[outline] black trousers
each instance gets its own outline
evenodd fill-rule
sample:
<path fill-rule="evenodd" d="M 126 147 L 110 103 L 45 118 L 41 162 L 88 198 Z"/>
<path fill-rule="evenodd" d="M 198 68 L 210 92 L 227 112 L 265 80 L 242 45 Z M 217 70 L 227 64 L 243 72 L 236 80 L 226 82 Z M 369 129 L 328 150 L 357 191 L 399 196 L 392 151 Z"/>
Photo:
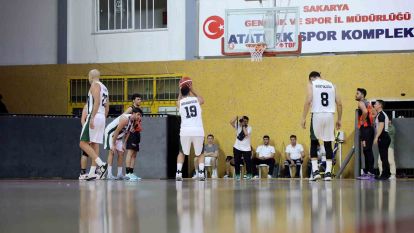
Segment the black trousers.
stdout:
<path fill-rule="evenodd" d="M 362 141 L 365 141 L 365 146 L 362 147 L 365 160 L 365 167 L 364 172 L 374 174 L 374 159 L 373 150 L 372 148 L 375 135 L 375 132 L 373 127 L 361 127 L 360 130 L 361 141 L 361 145 L 362 145 Z"/>
<path fill-rule="evenodd" d="M 275 160 L 274 158 L 270 158 L 262 160 L 257 158 L 254 158 L 253 161 L 253 175 L 258 175 L 258 170 L 256 166 L 260 165 L 261 164 L 265 164 L 269 166 L 269 170 L 268 174 L 271 175 L 273 175 L 273 172 L 275 164 Z"/>
<path fill-rule="evenodd" d="M 252 155 L 251 151 L 242 151 L 238 150 L 235 148 L 233 148 L 234 158 L 235 167 L 235 171 L 236 175 L 240 175 L 240 166 L 242 159 L 241 160 L 242 156 L 246 165 L 246 170 L 247 174 L 252 174 L 252 168 L 251 155 Z"/>
<path fill-rule="evenodd" d="M 390 165 L 388 159 L 388 149 L 391 142 L 390 135 L 389 137 L 388 133 L 384 133 L 378 140 L 378 147 L 383 169 L 381 176 L 389 177 L 390 175 Z"/>

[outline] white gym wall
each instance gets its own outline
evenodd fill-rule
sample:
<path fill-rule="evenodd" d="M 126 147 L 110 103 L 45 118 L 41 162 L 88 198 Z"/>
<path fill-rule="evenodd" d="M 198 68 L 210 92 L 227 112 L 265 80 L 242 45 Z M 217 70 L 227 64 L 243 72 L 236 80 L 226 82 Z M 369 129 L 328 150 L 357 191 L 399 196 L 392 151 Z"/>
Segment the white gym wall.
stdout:
<path fill-rule="evenodd" d="M 167 0 L 167 14 L 168 28 L 143 31 L 112 33 L 95 33 L 94 25 L 95 15 L 95 0 L 70 0 L 68 3 L 68 63 L 98 63 L 121 62 L 159 61 L 168 60 L 186 60 L 186 41 L 186 0 Z M 191 41 L 188 43 L 196 43 Z"/>
<path fill-rule="evenodd" d="M 57 24 L 58 0 L 0 0 L 0 30 L 1 34 L 0 39 L 0 65 L 18 65 L 41 64 L 57 64 L 57 59 L 58 41 Z"/>

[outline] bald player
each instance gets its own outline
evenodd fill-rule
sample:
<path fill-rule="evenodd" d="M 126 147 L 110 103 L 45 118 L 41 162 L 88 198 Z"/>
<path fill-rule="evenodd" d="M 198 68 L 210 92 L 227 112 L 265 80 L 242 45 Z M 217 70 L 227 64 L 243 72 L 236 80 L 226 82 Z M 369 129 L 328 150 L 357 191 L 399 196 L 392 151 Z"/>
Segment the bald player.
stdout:
<path fill-rule="evenodd" d="M 312 113 L 310 130 L 311 128 L 311 148 L 310 150 L 311 154 L 312 174 L 311 181 L 315 181 L 322 178 L 318 170 L 318 160 L 317 149 L 319 140 L 323 141 L 324 149 L 325 147 L 327 161 L 326 162 L 326 169 L 324 179 L 326 181 L 332 180 L 332 162 L 333 154 L 332 143 L 335 139 L 334 132 L 335 127 L 334 116 L 337 107 L 338 116 L 336 124 L 337 129 L 341 128 L 342 108 L 342 103 L 336 90 L 336 87 L 329 81 L 321 78 L 320 73 L 313 70 L 309 75 L 309 81 L 307 91 L 307 97 L 305 101 L 301 124 L 302 128 L 306 129 L 306 117 L 310 107 Z"/>
<path fill-rule="evenodd" d="M 105 85 L 100 82 L 100 71 L 94 69 L 89 72 L 88 78 L 91 85 L 88 94 L 86 123 L 83 126 L 80 138 L 80 147 L 97 165 L 101 174 L 96 176 L 95 172 L 97 167 L 92 165 L 88 175 L 88 180 L 92 180 L 103 177 L 107 171 L 108 165 L 99 158 L 99 144 L 103 144 L 103 139 L 105 128 L 105 123 L 109 108 L 109 99 L 108 101 L 109 94 Z"/>

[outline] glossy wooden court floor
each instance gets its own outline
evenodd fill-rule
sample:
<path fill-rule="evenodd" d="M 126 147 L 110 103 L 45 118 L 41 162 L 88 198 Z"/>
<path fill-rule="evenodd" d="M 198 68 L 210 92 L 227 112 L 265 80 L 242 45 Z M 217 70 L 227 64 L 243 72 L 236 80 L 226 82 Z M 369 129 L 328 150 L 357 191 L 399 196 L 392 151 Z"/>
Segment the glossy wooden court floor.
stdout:
<path fill-rule="evenodd" d="M 110 181 L 83 182 L 62 180 L 0 181 L 0 233 L 27 232 L 59 233 L 66 232 L 148 232 L 152 233 L 165 232 L 199 233 L 218 232 L 228 233 L 253 232 L 311 232 L 315 233 L 332 232 L 377 232 L 381 233 L 406 232 L 414 232 L 414 180 L 403 180 L 380 182 L 348 180 L 335 180 L 331 182 L 323 182 L 311 183 L 306 180 L 295 180 L 281 179 L 240 181 L 217 179 L 203 182 L 191 180 L 176 182 L 172 180 L 144 180 L 140 182 Z"/>

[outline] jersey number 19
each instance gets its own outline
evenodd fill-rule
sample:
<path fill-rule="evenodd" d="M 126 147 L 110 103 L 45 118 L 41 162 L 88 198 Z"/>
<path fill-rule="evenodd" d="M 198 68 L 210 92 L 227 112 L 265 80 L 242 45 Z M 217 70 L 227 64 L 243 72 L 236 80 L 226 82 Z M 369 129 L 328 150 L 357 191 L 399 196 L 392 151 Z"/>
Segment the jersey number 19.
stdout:
<path fill-rule="evenodd" d="M 186 118 L 196 117 L 197 115 L 197 111 L 196 106 L 192 105 L 191 106 L 187 107 L 189 106 L 185 107 L 186 113 Z"/>

